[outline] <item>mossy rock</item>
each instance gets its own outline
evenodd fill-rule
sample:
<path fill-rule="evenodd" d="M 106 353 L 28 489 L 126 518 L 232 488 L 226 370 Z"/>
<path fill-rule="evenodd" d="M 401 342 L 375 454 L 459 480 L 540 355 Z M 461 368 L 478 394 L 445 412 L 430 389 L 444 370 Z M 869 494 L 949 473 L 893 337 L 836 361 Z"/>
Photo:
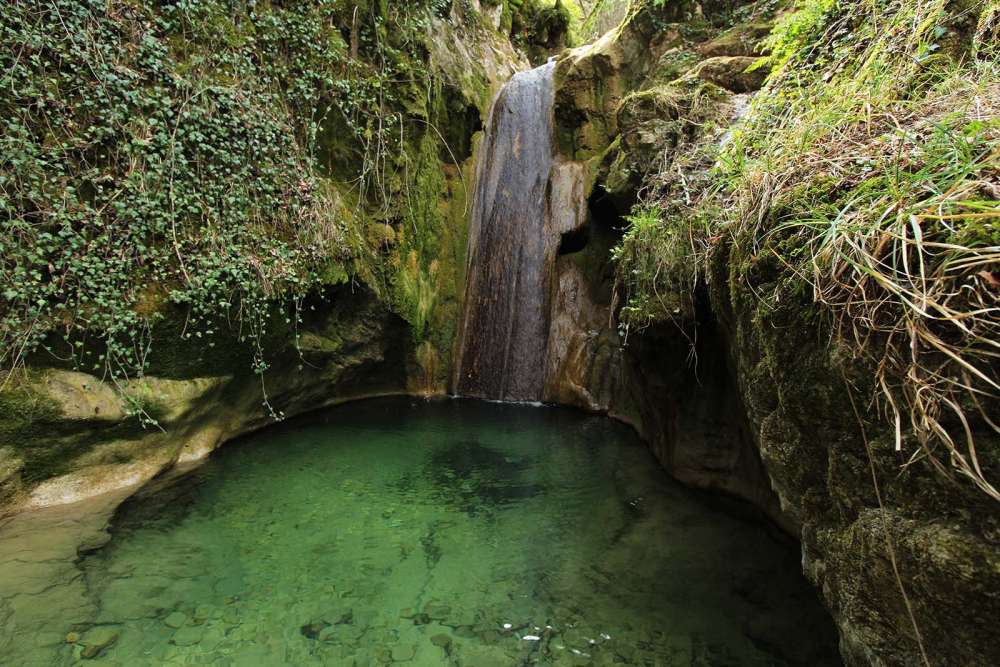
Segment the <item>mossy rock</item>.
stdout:
<path fill-rule="evenodd" d="M 694 79 L 639 91 L 625 96 L 616 114 L 620 137 L 611 159 L 604 185 L 610 192 L 620 195 L 638 191 L 645 179 L 670 165 L 676 152 L 681 151 L 688 152 L 693 151 L 704 131 L 714 121 L 722 122 L 731 115 L 730 94 L 713 84 Z"/>
<path fill-rule="evenodd" d="M 704 57 L 708 58 L 724 56 L 759 56 L 764 55 L 759 45 L 761 41 L 768 36 L 773 26 L 771 23 L 744 23 L 731 28 L 714 38 L 698 46 L 696 51 Z"/>
<path fill-rule="evenodd" d="M 757 91 L 762 87 L 767 76 L 766 68 L 752 69 L 759 59 L 743 56 L 729 56 L 725 57 L 713 57 L 699 63 L 692 71 L 691 75 L 703 81 L 709 82 L 734 93 L 747 93 Z"/>
<path fill-rule="evenodd" d="M 683 15 L 682 3 L 668 3 L 659 8 L 644 4 L 632 12 L 622 24 L 590 45 L 568 51 L 557 61 L 555 73 L 555 112 L 557 143 L 562 154 L 582 162 L 605 150 L 617 132 L 615 112 L 624 97 L 646 78 L 660 54 L 683 41 L 679 25 L 666 23 Z"/>

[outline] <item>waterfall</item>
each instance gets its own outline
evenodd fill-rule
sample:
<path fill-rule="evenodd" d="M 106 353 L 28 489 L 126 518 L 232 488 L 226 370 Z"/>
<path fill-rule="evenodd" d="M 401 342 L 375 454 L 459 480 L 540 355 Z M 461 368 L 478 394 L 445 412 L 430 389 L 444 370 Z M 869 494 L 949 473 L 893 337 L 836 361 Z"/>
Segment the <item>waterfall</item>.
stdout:
<path fill-rule="evenodd" d="M 494 101 L 480 152 L 469 233 L 467 283 L 455 365 L 454 388 L 459 395 L 502 400 L 533 401 L 542 397 L 546 366 L 551 272 L 547 269 L 558 245 L 558 235 L 552 243 L 548 197 L 554 162 L 553 135 L 553 61 L 533 70 L 516 74 L 501 90 Z"/>

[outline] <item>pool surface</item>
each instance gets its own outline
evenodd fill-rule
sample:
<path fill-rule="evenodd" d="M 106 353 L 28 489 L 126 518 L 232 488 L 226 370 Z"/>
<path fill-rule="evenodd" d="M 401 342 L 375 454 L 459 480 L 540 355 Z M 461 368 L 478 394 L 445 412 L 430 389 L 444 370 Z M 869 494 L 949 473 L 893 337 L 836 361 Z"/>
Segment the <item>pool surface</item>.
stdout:
<path fill-rule="evenodd" d="M 839 665 L 833 623 L 800 573 L 798 549 L 732 503 L 688 490 L 669 480 L 628 426 L 571 410 L 456 400 L 381 399 L 347 405 L 283 425 L 227 445 L 191 474 L 153 484 L 116 510 L 107 544 L 82 553 L 74 564 L 82 592 L 63 604 L 46 599 L 45 621 L 27 626 L 0 605 L 0 625 L 18 665 L 376 665 L 394 663 L 480 667 L 522 665 Z"/>

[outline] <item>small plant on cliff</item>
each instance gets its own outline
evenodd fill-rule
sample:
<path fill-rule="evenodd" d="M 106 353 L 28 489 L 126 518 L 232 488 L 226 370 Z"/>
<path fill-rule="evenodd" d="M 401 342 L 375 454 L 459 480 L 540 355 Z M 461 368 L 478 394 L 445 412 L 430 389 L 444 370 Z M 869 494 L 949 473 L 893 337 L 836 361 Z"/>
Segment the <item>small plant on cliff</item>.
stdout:
<path fill-rule="evenodd" d="M 698 264 L 689 260 L 699 253 L 699 238 L 690 225 L 690 219 L 669 219 L 657 203 L 637 207 L 626 219 L 628 226 L 622 239 L 611 253 L 617 268 L 616 285 L 625 298 L 619 316 L 621 333 L 625 341 L 631 329 L 641 330 L 654 321 L 674 321 L 679 324 L 688 319 L 693 309 L 694 287 L 698 273 Z"/>
<path fill-rule="evenodd" d="M 815 43 L 825 29 L 828 19 L 837 7 L 837 0 L 802 0 L 795 5 L 794 11 L 786 13 L 778 19 L 771 33 L 763 42 L 761 48 L 768 53 L 755 64 L 754 68 L 765 66 L 775 69 L 785 64 L 794 56 L 801 54 Z"/>

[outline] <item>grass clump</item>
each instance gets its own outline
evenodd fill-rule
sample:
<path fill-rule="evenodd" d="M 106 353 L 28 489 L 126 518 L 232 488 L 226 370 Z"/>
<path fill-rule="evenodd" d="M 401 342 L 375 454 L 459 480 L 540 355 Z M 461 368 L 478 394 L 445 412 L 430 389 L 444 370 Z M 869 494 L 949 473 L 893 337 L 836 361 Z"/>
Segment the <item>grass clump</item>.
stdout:
<path fill-rule="evenodd" d="M 654 322 L 673 322 L 683 331 L 685 323 L 693 319 L 695 286 L 698 278 L 698 264 L 690 259 L 700 251 L 701 237 L 687 219 L 671 220 L 659 204 L 651 203 L 636 208 L 625 218 L 628 226 L 621 240 L 612 250 L 612 258 L 616 266 L 616 284 L 623 301 L 618 317 L 620 333 L 626 343 L 630 330 L 640 331 Z"/>
<path fill-rule="evenodd" d="M 1000 246 L 996 232 L 1000 219 L 1000 62 L 995 48 L 996 4 L 967 6 L 938 0 L 898 0 L 869 3 L 809 1 L 779 23 L 768 41 L 777 69 L 720 162 L 720 175 L 727 181 L 728 233 L 746 258 L 774 252 L 786 269 L 812 288 L 813 299 L 827 311 L 838 333 L 874 370 L 881 404 L 895 428 L 897 451 L 914 439 L 913 460 L 925 458 L 946 475 L 955 470 L 997 501 L 1000 493 L 987 472 L 997 461 L 1000 336 Z"/>

